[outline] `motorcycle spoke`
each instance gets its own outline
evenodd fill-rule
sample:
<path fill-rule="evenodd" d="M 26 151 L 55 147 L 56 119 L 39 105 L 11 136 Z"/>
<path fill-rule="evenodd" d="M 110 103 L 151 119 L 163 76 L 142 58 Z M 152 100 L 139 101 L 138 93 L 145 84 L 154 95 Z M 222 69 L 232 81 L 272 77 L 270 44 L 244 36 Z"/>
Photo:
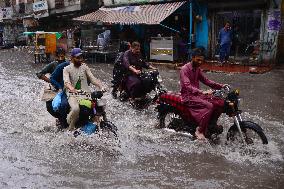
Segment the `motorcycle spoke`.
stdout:
<path fill-rule="evenodd" d="M 253 129 L 247 128 L 243 129 L 242 130 L 242 131 L 246 144 L 251 145 L 262 145 L 262 141 L 260 137 L 257 132 L 256 133 Z M 238 144 L 242 144 L 242 139 L 240 134 L 238 130 L 232 130 L 230 134 L 229 132 L 229 137 L 230 143 L 238 145 Z"/>

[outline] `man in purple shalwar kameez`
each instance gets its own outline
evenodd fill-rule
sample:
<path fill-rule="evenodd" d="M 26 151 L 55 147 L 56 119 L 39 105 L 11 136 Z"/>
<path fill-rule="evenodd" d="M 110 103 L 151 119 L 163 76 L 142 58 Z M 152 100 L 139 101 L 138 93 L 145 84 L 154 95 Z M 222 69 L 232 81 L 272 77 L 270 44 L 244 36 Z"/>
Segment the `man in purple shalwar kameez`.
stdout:
<path fill-rule="evenodd" d="M 199 81 L 210 87 L 214 89 L 221 89 L 225 85 L 216 83 L 210 80 L 205 77 L 202 71 L 199 67 L 204 61 L 204 56 L 198 51 L 193 51 L 192 61 L 188 63 L 181 68 L 180 75 L 181 94 L 183 103 L 188 107 L 188 110 L 195 119 L 195 121 L 198 125 L 195 134 L 198 139 L 205 139 L 205 134 L 207 130 L 209 123 L 214 122 L 215 125 L 219 117 L 223 111 L 224 105 L 224 100 L 216 97 L 212 96 L 212 90 L 202 91 L 199 86 Z"/>
<path fill-rule="evenodd" d="M 123 58 L 123 65 L 128 71 L 129 69 L 129 74 L 126 79 L 126 87 L 129 94 L 131 98 L 138 98 L 144 96 L 145 94 L 141 80 L 138 75 L 141 74 L 142 68 L 152 69 L 156 69 L 144 61 L 143 62 L 142 57 L 140 51 L 140 43 L 138 42 L 132 42 L 130 50 L 125 51 Z"/>

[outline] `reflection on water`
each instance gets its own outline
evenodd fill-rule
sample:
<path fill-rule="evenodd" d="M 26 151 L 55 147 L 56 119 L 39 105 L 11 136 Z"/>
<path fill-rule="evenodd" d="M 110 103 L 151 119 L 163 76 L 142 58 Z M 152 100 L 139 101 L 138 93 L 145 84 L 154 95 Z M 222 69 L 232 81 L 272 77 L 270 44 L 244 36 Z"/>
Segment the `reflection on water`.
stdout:
<path fill-rule="evenodd" d="M 244 119 L 254 121 L 263 127 L 269 141 L 268 146 L 250 146 L 246 147 L 226 145 L 225 135 L 222 136 L 220 145 L 215 145 L 194 141 L 186 134 L 173 132 L 166 129 L 155 129 L 154 127 L 157 122 L 154 106 L 142 111 L 134 110 L 129 103 L 123 103 L 113 99 L 109 92 L 103 97 L 108 100 L 107 111 L 109 119 L 118 127 L 118 139 L 111 138 L 105 133 L 89 136 L 81 135 L 75 139 L 71 132 L 56 132 L 54 120 L 45 109 L 45 104 L 39 100 L 39 95 L 43 82 L 36 78 L 35 72 L 43 66 L 31 64 L 32 56 L 27 53 L 7 51 L 0 51 L 0 82 L 1 86 L 0 97 L 0 116 L 1 120 L 0 135 L 0 188 L 55 188 L 59 187 L 68 188 L 188 188 L 280 188 L 284 178 L 283 171 L 283 142 L 283 120 L 279 119 L 279 112 L 275 115 L 273 109 L 268 107 L 261 109 L 264 102 L 266 106 L 275 107 L 264 100 L 259 101 L 262 95 L 266 95 L 267 91 L 263 93 L 257 93 L 258 87 L 254 88 L 257 98 L 250 97 L 252 93 L 247 83 L 266 78 L 270 87 L 274 88 L 270 79 L 276 77 L 278 73 L 271 72 L 266 75 L 250 75 L 246 74 L 230 75 L 211 73 L 206 73 L 209 77 L 221 82 L 231 84 L 235 81 L 240 81 L 236 84 L 241 89 L 250 109 L 243 114 Z M 160 68 L 165 87 L 174 91 L 178 91 L 178 72 L 164 68 Z M 91 66 L 96 77 L 100 78 L 110 86 L 111 71 L 112 65 L 99 64 Z M 225 132 L 233 122 L 229 117 L 221 116 L 220 123 L 225 126 Z M 278 96 L 274 94 L 275 102 Z"/>

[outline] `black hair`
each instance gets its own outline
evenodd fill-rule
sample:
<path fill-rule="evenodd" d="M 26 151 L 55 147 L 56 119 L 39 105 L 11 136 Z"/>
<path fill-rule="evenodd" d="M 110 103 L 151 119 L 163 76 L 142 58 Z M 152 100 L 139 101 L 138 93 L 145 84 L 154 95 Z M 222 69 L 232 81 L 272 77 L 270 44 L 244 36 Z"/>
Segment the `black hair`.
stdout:
<path fill-rule="evenodd" d="M 192 57 L 201 56 L 205 57 L 203 56 L 205 56 L 203 52 L 200 48 L 194 48 L 196 49 L 192 49 L 191 54 Z"/>
<path fill-rule="evenodd" d="M 129 50 L 130 46 L 129 47 L 129 42 L 125 41 L 122 41 L 120 44 L 119 52 L 124 52 L 128 50 Z"/>
<path fill-rule="evenodd" d="M 61 54 L 65 54 L 66 53 L 64 49 L 59 47 L 59 48 L 56 49 L 56 51 L 55 55 L 57 56 Z"/>
<path fill-rule="evenodd" d="M 136 41 L 135 41 L 131 43 L 131 47 L 133 48 L 138 47 L 140 47 L 140 43 Z"/>

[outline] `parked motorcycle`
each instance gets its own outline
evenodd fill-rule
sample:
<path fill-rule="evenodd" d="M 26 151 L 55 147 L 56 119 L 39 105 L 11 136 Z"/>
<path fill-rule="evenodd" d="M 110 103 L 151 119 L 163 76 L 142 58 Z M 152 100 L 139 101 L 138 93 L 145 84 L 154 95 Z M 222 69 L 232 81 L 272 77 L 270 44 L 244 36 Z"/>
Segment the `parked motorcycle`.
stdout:
<path fill-rule="evenodd" d="M 228 85 L 220 90 L 215 90 L 213 93 L 214 96 L 224 99 L 225 101 L 224 113 L 230 117 L 234 119 L 234 123 L 229 129 L 227 133 L 227 141 L 233 143 L 255 144 L 256 143 L 269 144 L 262 128 L 257 124 L 253 122 L 243 120 L 241 116 L 242 111 L 239 108 L 241 102 L 241 98 L 239 96 L 239 90 L 232 90 Z M 187 107 L 183 104 L 181 99 L 181 95 L 176 93 L 169 93 L 165 92 L 160 95 L 157 101 L 158 104 L 156 108 L 158 112 L 159 128 L 168 128 L 173 129 L 176 131 L 181 131 L 190 133 L 194 137 L 197 125 L 194 121 L 194 119 L 187 110 Z M 223 132 L 223 126 L 216 126 L 216 122 L 215 124 L 209 124 L 208 130 L 206 136 L 209 139 L 214 142 L 218 142 L 219 138 L 218 136 Z"/>
<path fill-rule="evenodd" d="M 91 93 L 91 94 L 80 90 L 76 93 L 71 94 L 79 97 L 80 95 L 81 99 L 79 102 L 80 110 L 79 119 L 77 123 L 78 127 L 81 128 L 88 123 L 94 123 L 96 126 L 97 124 L 96 131 L 101 130 L 104 132 L 112 133 L 116 138 L 117 136 L 117 127 L 111 122 L 107 119 L 105 108 L 106 106 L 106 101 L 103 99 L 101 99 L 103 95 L 103 91 L 97 91 Z M 77 129 L 74 133 L 75 137 L 79 135 L 81 132 Z"/>

